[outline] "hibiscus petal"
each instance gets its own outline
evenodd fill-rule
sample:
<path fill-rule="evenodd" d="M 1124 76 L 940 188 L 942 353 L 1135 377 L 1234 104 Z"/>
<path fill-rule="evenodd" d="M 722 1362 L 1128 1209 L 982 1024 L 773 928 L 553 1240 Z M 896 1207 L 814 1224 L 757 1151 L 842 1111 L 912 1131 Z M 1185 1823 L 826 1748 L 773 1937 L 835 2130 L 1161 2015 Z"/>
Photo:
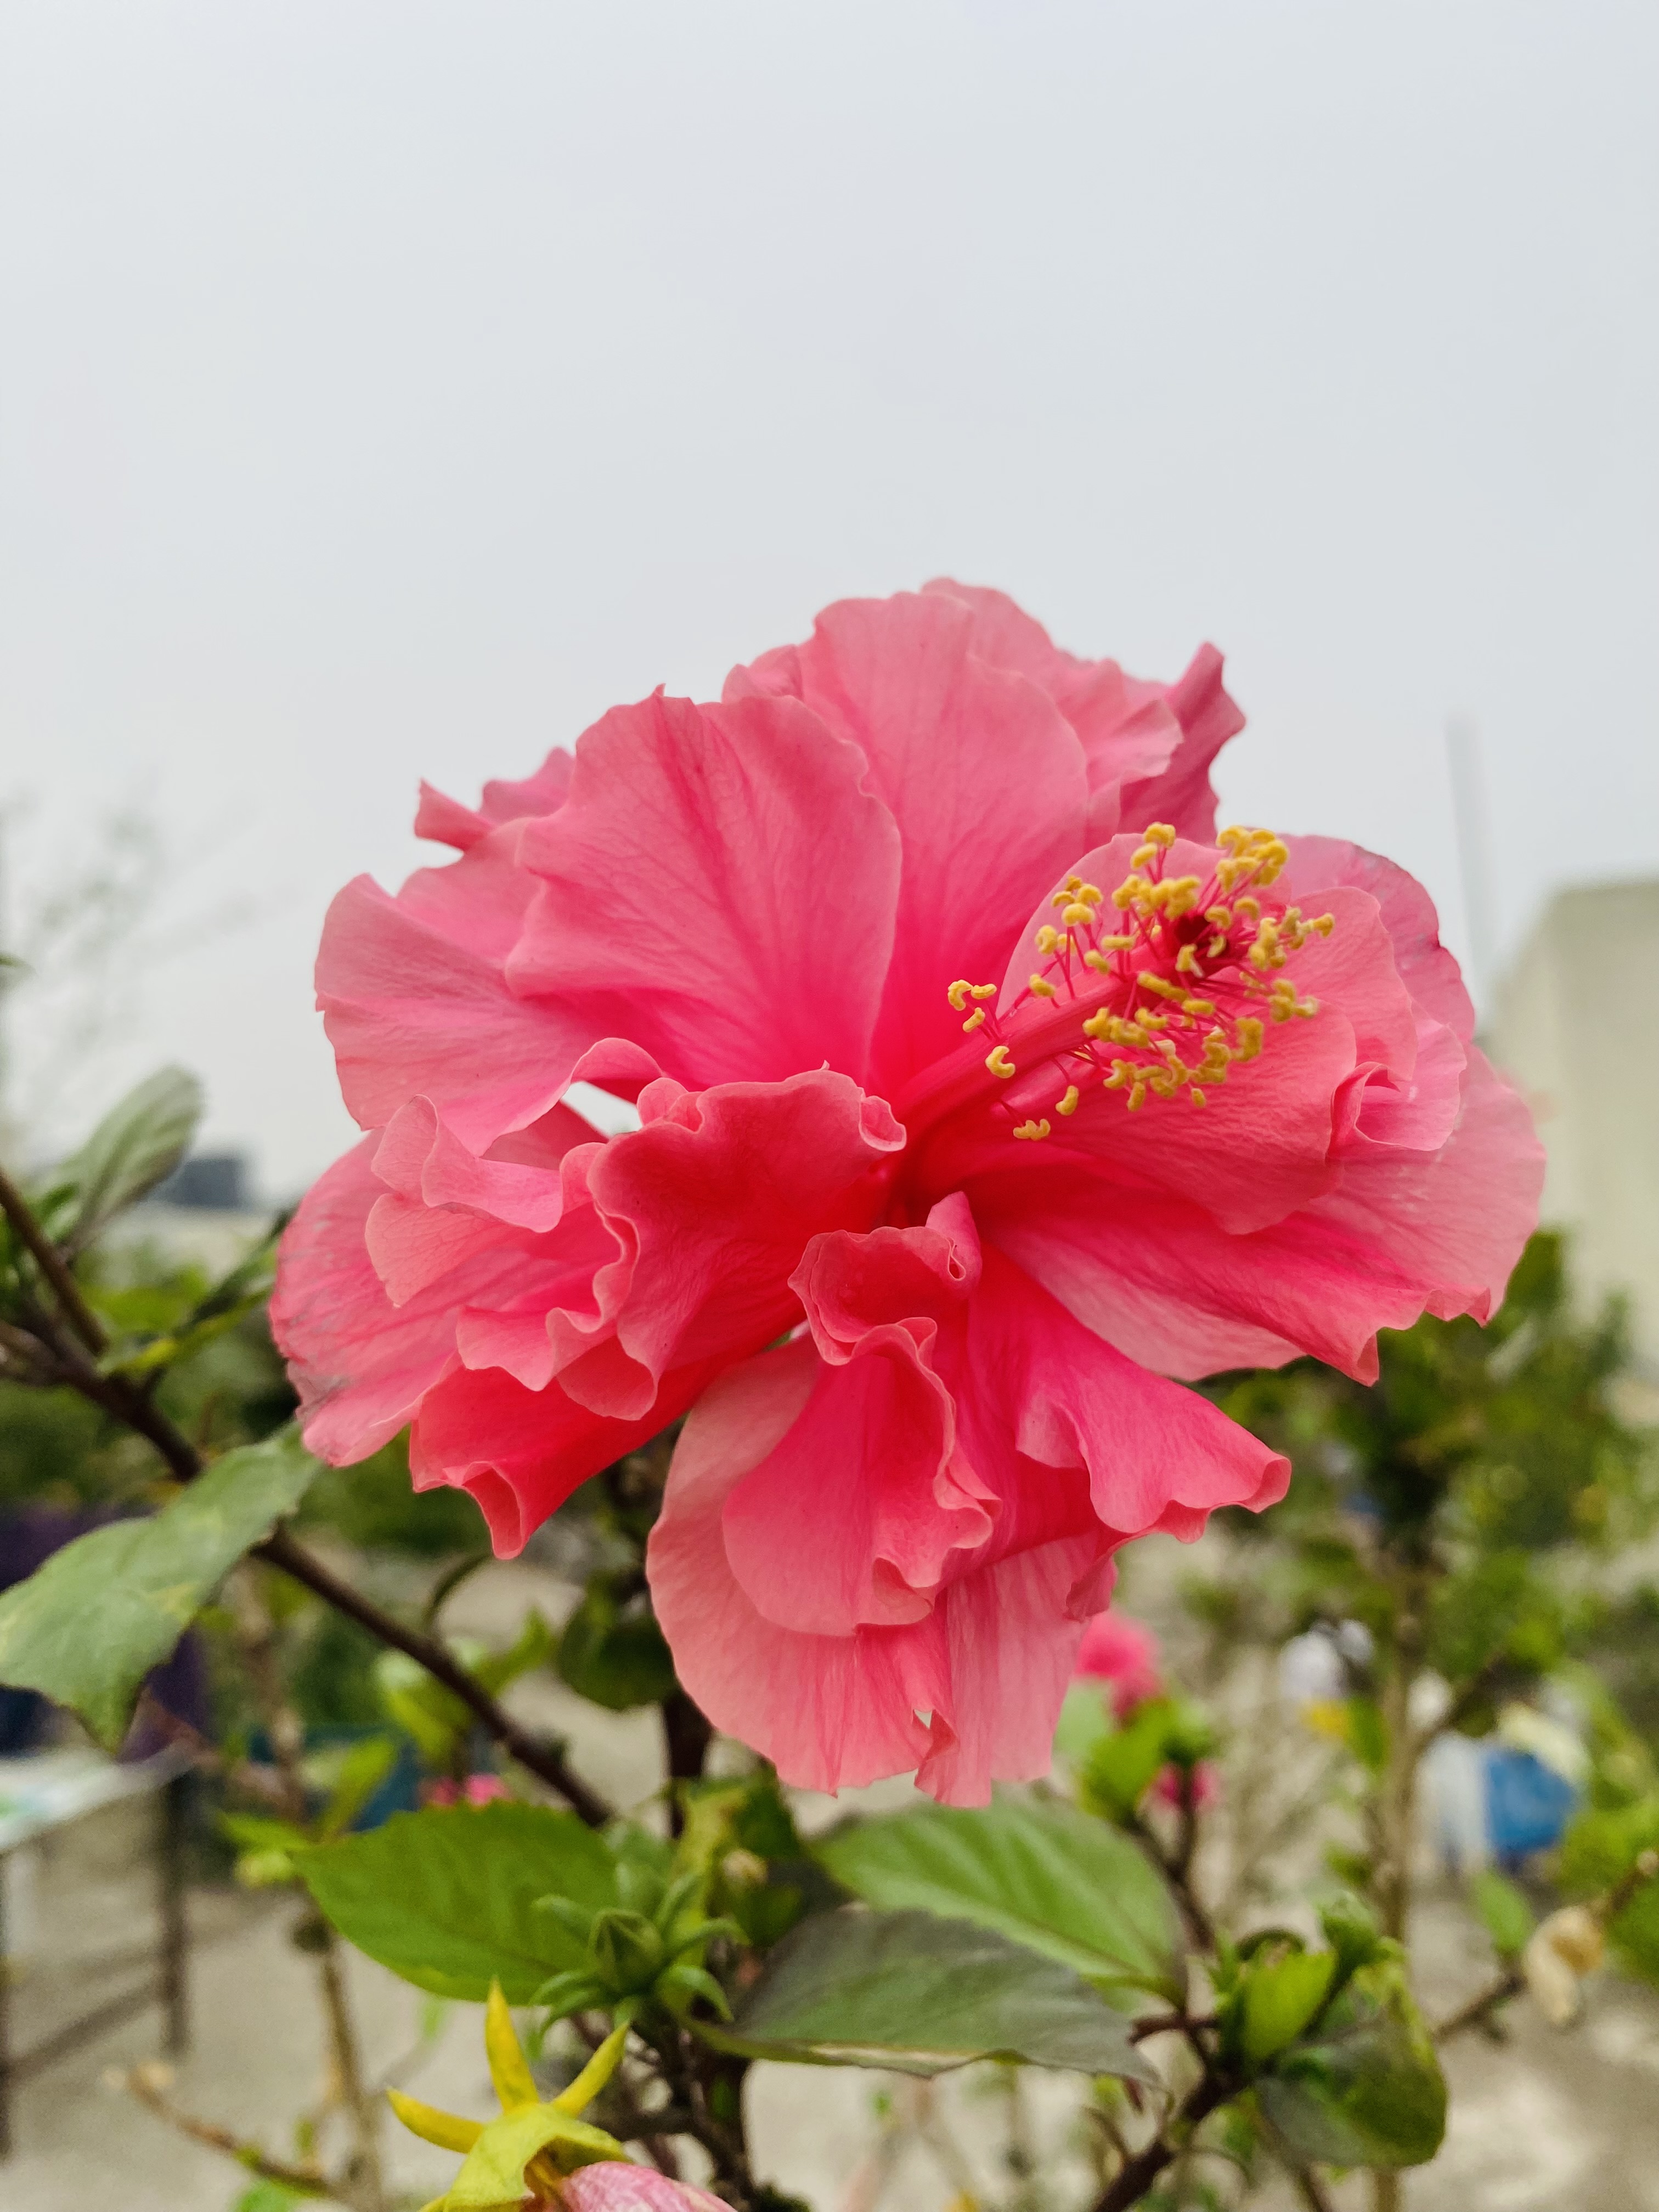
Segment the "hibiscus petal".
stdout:
<path fill-rule="evenodd" d="M 901 1628 L 862 1627 L 850 1636 L 823 1636 L 779 1626 L 761 1612 L 733 1574 L 726 1548 L 723 1513 L 727 1495 L 784 1437 L 811 1395 L 820 1364 L 811 1345 L 801 1340 L 754 1358 L 716 1382 L 690 1413 L 677 1444 L 663 1510 L 648 1540 L 647 1569 L 655 1607 L 686 1689 L 715 1724 L 771 1757 L 786 1779 L 797 1786 L 830 1790 L 914 1768 L 928 1749 L 928 1735 L 917 1711 L 933 1709 L 945 1689 L 943 1638 L 933 1619 Z"/>
<path fill-rule="evenodd" d="M 1081 846 L 1086 795 L 1082 747 L 1051 702 L 1028 679 L 991 668 L 972 653 L 974 616 L 950 598 L 902 593 L 884 601 L 843 601 L 820 614 L 809 642 L 727 678 L 728 699 L 788 684 L 834 732 L 859 746 L 867 764 L 868 787 L 885 802 L 902 838 L 903 871 L 891 965 L 883 996 L 874 1054 L 881 1085 L 890 1095 L 907 1074 L 961 1041 L 945 994 L 957 976 L 985 979 L 1000 972 L 1008 945 L 1036 896 Z"/>
<path fill-rule="evenodd" d="M 493 780 L 485 783 L 479 809 L 468 808 L 422 781 L 415 827 L 416 836 L 451 845 L 462 851 L 469 850 L 497 825 L 517 818 L 553 812 L 562 804 L 568 789 L 573 761 L 568 752 L 555 748 L 532 777 L 519 781 Z"/>
<path fill-rule="evenodd" d="M 334 1464 L 350 1464 L 379 1449 L 408 1424 L 423 1394 L 455 1363 L 449 1304 L 441 1300 L 416 1300 L 400 1312 L 392 1307 L 370 1261 L 363 1235 L 369 1210 L 386 1190 L 372 1169 L 376 1139 L 369 1136 L 329 1169 L 307 1194 L 283 1238 L 280 1272 L 269 1310 L 272 1332 L 300 1396 L 302 1428 L 309 1449 Z"/>
<path fill-rule="evenodd" d="M 616 1258 L 595 1274 L 590 1314 L 554 1313 L 549 1323 L 567 1389 L 599 1409 L 626 1418 L 644 1411 L 667 1367 L 700 1358 L 745 1356 L 787 1330 L 800 1311 L 788 1279 L 810 1238 L 823 1229 L 868 1221 L 880 1207 L 882 1175 L 903 1139 L 884 1102 L 867 1096 L 844 1076 L 823 1070 L 775 1084 L 735 1084 L 673 1097 L 654 1085 L 641 1097 L 648 1116 L 641 1128 L 580 1155 L 586 1192 L 614 1244 Z M 612 1337 L 623 1358 L 579 1378 L 573 1365 L 604 1337 Z"/>
<path fill-rule="evenodd" d="M 467 1489 L 483 1512 L 497 1556 L 516 1556 L 534 1530 L 586 1480 L 648 1441 L 696 1401 L 713 1377 L 706 1364 L 680 1370 L 665 1379 L 656 1404 L 644 1418 L 629 1422 L 596 1413 L 571 1400 L 556 1382 L 539 1391 L 531 1391 L 499 1369 L 453 1371 L 426 1394 L 410 1432 L 410 1468 L 417 1491 L 447 1485 Z"/>
<path fill-rule="evenodd" d="M 753 700 L 713 708 L 657 696 L 608 714 L 580 738 L 568 800 L 557 815 L 524 830 L 523 855 L 543 883 L 507 972 L 514 992 L 550 994 L 566 1042 L 627 1036 L 651 1054 L 664 1071 L 696 1089 L 729 1079 L 776 1079 L 825 1064 L 861 1077 L 891 945 L 899 873 L 898 835 L 880 801 L 860 789 L 860 756 L 794 702 Z"/>

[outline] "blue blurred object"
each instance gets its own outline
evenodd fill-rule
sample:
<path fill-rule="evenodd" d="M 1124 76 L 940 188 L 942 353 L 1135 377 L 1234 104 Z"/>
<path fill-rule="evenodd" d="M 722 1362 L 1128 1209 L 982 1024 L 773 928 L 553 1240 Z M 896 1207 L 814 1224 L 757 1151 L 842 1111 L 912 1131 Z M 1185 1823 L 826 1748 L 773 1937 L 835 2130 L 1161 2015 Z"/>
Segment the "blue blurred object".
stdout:
<path fill-rule="evenodd" d="M 51 1712 L 50 1704 L 41 1694 L 30 1690 L 0 1686 L 0 1758 L 16 1756 L 38 1747 L 45 1735 Z"/>
<path fill-rule="evenodd" d="M 398 1756 L 376 1790 L 366 1802 L 352 1825 L 352 1832 L 362 1832 L 380 1826 L 397 1813 L 420 1809 L 422 1769 L 414 1741 L 392 1728 L 356 1724 L 319 1724 L 305 1730 L 304 1755 L 336 1747 L 349 1747 L 370 1739 L 392 1738 L 398 1745 Z M 248 1737 L 248 1755 L 255 1764 L 270 1764 L 271 1755 L 269 1738 L 263 1729 L 254 1729 Z M 324 1790 L 311 1791 L 310 1812 L 319 1813 L 326 1801 Z"/>
<path fill-rule="evenodd" d="M 1570 1783 L 1529 1753 L 1493 1744 L 1486 1747 L 1485 1778 L 1487 1829 L 1492 1852 L 1502 1865 L 1512 1866 L 1532 1852 L 1550 1847 L 1559 1841 L 1577 1802 L 1577 1793 Z"/>

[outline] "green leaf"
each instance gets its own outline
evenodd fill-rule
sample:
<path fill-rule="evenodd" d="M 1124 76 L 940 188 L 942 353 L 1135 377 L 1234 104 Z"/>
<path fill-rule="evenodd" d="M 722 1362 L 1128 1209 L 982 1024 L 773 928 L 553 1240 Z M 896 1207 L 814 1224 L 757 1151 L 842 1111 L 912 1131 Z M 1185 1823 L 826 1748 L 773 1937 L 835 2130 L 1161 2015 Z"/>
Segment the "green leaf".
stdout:
<path fill-rule="evenodd" d="M 1519 1957 L 1534 1931 L 1536 1918 L 1528 1902 L 1515 1884 L 1492 1869 L 1484 1869 L 1474 1875 L 1470 1885 L 1471 1901 L 1488 1932 L 1499 1958 L 1507 1961 Z"/>
<path fill-rule="evenodd" d="M 641 1596 L 626 1605 L 620 1603 L 605 1577 L 595 1577 L 564 1627 L 556 1655 L 559 1671 L 568 1686 L 582 1696 L 612 1711 L 662 1702 L 677 1686 L 672 1658 L 647 1600 Z"/>
<path fill-rule="evenodd" d="M 488 1652 L 468 1663 L 468 1671 L 491 1696 L 497 1696 L 520 1677 L 549 1663 L 554 1654 L 554 1639 L 547 1624 L 538 1611 L 532 1607 L 526 1614 L 514 1643 L 501 1652 Z"/>
<path fill-rule="evenodd" d="M 1179 1923 L 1164 1884 L 1139 1848 L 1119 1831 L 1060 1802 L 1010 1799 L 980 1810 L 929 1808 L 850 1826 L 818 1842 L 814 1854 L 836 1881 L 866 1904 L 891 1910 L 915 1908 L 988 1927 L 1109 1988 L 1152 1990 L 1176 2002 L 1184 1991 Z"/>
<path fill-rule="evenodd" d="M 1158 2079 L 1134 2049 L 1122 2019 L 1079 1976 L 988 1929 L 921 1911 L 872 1912 L 855 1909 L 809 1917 L 777 1947 L 728 2032 L 694 2021 L 698 2033 L 718 2047 L 753 2057 L 872 2066 L 927 2076 L 985 2057 L 1149 2081 Z"/>
<path fill-rule="evenodd" d="M 376 1692 L 387 1715 L 414 1742 L 425 1765 L 440 1772 L 447 1772 L 456 1762 L 458 1751 L 471 1731 L 475 1717 L 465 1705 L 410 1656 L 398 1650 L 384 1650 L 374 1660 L 373 1676 Z"/>
<path fill-rule="evenodd" d="M 1271 1963 L 1253 1964 L 1241 1984 L 1238 2047 L 1247 2064 L 1256 2067 L 1295 2041 L 1319 2010 L 1330 1988 L 1339 1962 L 1334 1951 L 1294 1953 Z"/>
<path fill-rule="evenodd" d="M 1349 2166 L 1394 2167 L 1425 2163 L 1435 2155 L 1443 2135 L 1447 2094 L 1431 2041 L 1407 1993 L 1398 1963 L 1389 1960 L 1360 1970 L 1329 2006 L 1313 2037 L 1281 2054 L 1255 2084 L 1255 2094 L 1267 2117 L 1294 2152 L 1305 2160 Z"/>
<path fill-rule="evenodd" d="M 33 1577 L 0 1596 L 0 1681 L 38 1690 L 77 1713 L 100 1742 L 114 1749 L 125 1733 L 144 1674 L 166 1658 L 232 1565 L 297 1506 L 320 1466 L 304 1449 L 296 1429 L 288 1428 L 262 1443 L 227 1453 L 186 1486 L 157 1515 L 96 1529 L 56 1553 Z"/>
<path fill-rule="evenodd" d="M 1083 1799 L 1114 1820 L 1127 1820 L 1170 1756 L 1170 1736 L 1177 1715 L 1173 1702 L 1164 1698 L 1144 1702 L 1123 1725 L 1100 1739 L 1083 1763 L 1078 1776 Z"/>
<path fill-rule="evenodd" d="M 318 1825 L 316 1840 L 327 1843 L 348 1832 L 397 1762 L 399 1748 L 396 1739 L 387 1735 L 372 1736 L 350 1746 L 338 1766 L 329 1798 Z"/>
<path fill-rule="evenodd" d="M 110 1219 L 163 1180 L 179 1164 L 193 1139 L 204 1104 L 198 1079 L 181 1068 L 168 1066 L 141 1083 L 105 1116 L 80 1150 L 57 1172 L 55 1186 L 69 1185 L 74 1193 L 60 1236 L 71 1249 L 82 1249 Z"/>
<path fill-rule="evenodd" d="M 603 1840 L 571 1814 L 539 1807 L 499 1802 L 395 1815 L 382 1826 L 297 1854 L 298 1869 L 322 1911 L 347 1940 L 402 1978 L 437 1996 L 482 2002 L 497 1978 L 510 2004 L 524 2004 L 550 1976 L 586 1966 L 586 1945 L 551 1913 L 534 1910 L 538 1899 L 553 1893 L 594 1911 L 617 1903 L 615 1866 Z"/>

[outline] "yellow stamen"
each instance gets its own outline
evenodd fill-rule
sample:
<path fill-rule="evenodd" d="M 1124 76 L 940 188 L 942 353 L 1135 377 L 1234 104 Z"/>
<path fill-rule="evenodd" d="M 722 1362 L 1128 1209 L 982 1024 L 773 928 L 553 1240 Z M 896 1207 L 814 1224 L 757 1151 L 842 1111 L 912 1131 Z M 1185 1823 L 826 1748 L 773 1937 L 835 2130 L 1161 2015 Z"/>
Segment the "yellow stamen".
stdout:
<path fill-rule="evenodd" d="M 983 1025 L 988 1018 L 986 1009 L 981 1006 L 975 1008 L 966 1018 L 962 1024 L 963 1030 L 970 1034 Z"/>
<path fill-rule="evenodd" d="M 1012 1078 L 1018 1071 L 1009 1058 L 1006 1047 L 1000 1043 L 996 1045 L 987 1057 L 985 1064 L 988 1071 L 1000 1079 L 1006 1079 Z"/>
<path fill-rule="evenodd" d="M 1056 987 L 1034 971 L 1028 978 L 1028 988 L 1034 995 L 1053 999 L 1056 994 Z"/>
<path fill-rule="evenodd" d="M 1014 1128 L 1012 1134 L 1017 1139 L 1036 1140 L 1047 1139 L 1051 1134 L 1051 1126 L 1047 1118 L 1039 1121 L 1030 1120 Z"/>
<path fill-rule="evenodd" d="M 1079 1102 L 1080 1094 L 1079 1086 L 1072 1084 L 1056 1103 L 1056 1112 L 1064 1116 L 1068 1116 L 1074 1113 Z"/>

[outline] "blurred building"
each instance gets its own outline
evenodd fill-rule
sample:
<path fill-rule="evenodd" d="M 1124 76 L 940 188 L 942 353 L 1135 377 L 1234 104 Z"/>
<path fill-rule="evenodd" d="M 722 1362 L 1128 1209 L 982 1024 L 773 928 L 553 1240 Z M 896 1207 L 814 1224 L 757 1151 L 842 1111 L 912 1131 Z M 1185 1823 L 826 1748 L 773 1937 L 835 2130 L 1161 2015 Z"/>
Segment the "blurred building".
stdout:
<path fill-rule="evenodd" d="M 258 1203 L 247 1158 L 238 1152 L 193 1153 L 112 1228 L 111 1239 L 116 1244 L 148 1245 L 173 1259 L 193 1261 L 216 1275 L 235 1265 L 270 1227 L 271 1212 Z"/>
<path fill-rule="evenodd" d="M 1659 1379 L 1659 880 L 1572 888 L 1553 896 L 1499 988 L 1486 1041 L 1494 1058 L 1529 1097 L 1548 1156 L 1543 1218 L 1573 1231 L 1573 1266 L 1581 1290 L 1591 1298 L 1613 1289 L 1629 1293 L 1638 1363 L 1650 1379 Z"/>

